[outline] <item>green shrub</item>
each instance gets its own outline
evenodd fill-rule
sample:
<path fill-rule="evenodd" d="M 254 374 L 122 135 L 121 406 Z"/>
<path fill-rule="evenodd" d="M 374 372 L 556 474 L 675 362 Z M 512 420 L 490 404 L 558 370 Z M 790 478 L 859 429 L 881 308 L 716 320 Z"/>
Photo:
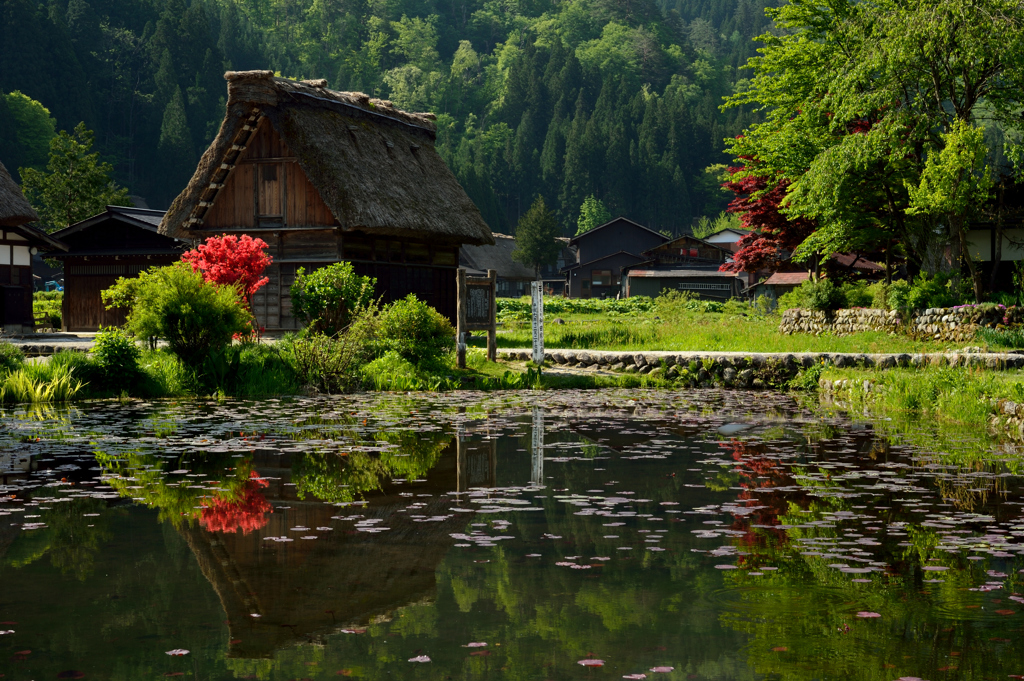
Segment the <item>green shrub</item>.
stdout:
<path fill-rule="evenodd" d="M 846 293 L 842 287 L 827 279 L 820 279 L 816 281 L 805 282 L 800 288 L 807 288 L 807 305 L 810 309 L 828 312 L 847 307 L 848 303 Z"/>
<path fill-rule="evenodd" d="M 122 385 L 127 389 L 136 379 L 140 371 L 139 362 L 141 351 L 132 337 L 122 329 L 117 327 L 104 327 L 96 336 L 92 353 L 103 376 L 102 381 L 106 386 Z"/>
<path fill-rule="evenodd" d="M 356 312 L 371 304 L 377 279 L 356 275 L 350 262 L 341 262 L 322 267 L 306 275 L 304 268 L 299 269 L 290 290 L 294 314 L 307 325 L 312 332 L 333 335 L 338 333 L 347 326 Z"/>
<path fill-rule="evenodd" d="M 451 390 L 458 387 L 458 382 L 445 375 L 439 375 L 430 369 L 444 369 L 439 367 L 416 366 L 397 352 L 391 350 L 363 367 L 361 371 L 365 381 L 377 390 L 384 391 L 428 391 Z"/>
<path fill-rule="evenodd" d="M 18 370 L 24 365 L 25 359 L 24 354 L 20 348 L 8 342 L 0 342 L 0 373 L 10 373 Z"/>
<path fill-rule="evenodd" d="M 432 307 L 410 294 L 406 298 L 393 302 L 382 309 L 377 320 L 377 334 L 374 343 L 375 355 L 379 357 L 388 352 L 395 352 L 416 365 L 426 361 L 435 361 L 444 355 L 451 353 L 455 347 L 455 330 L 449 321 Z"/>
<path fill-rule="evenodd" d="M 127 323 L 128 330 L 138 339 L 162 338 L 166 340 L 172 352 L 187 366 L 195 370 L 201 369 L 209 356 L 229 344 L 235 334 L 245 333 L 251 330 L 251 316 L 245 307 L 245 302 L 237 289 L 206 282 L 201 273 L 195 272 L 189 266 L 179 263 L 171 266 L 149 270 L 133 284 L 123 286 L 121 291 L 127 290 L 132 293 Z M 119 280 L 115 290 L 127 280 Z"/>
<path fill-rule="evenodd" d="M 922 274 L 915 278 L 910 287 L 905 308 L 910 311 L 922 310 L 932 308 L 950 307 L 966 303 L 971 300 L 970 284 L 966 278 L 961 278 L 959 286 L 949 274 L 940 272 L 933 277 L 928 277 Z"/>
<path fill-rule="evenodd" d="M 910 282 L 903 280 L 898 280 L 890 284 L 886 293 L 886 305 L 888 309 L 893 309 L 903 311 L 908 311 L 908 303 L 911 287 Z"/>
<path fill-rule="evenodd" d="M 378 320 L 375 307 L 370 307 L 356 312 L 349 325 L 333 337 L 322 333 L 309 333 L 290 341 L 290 352 L 294 358 L 295 371 L 301 384 L 330 394 L 352 391 L 360 386 L 360 368 L 373 359 L 373 344 L 377 334 Z"/>
<path fill-rule="evenodd" d="M 875 296 L 873 287 L 866 281 L 858 281 L 843 283 L 842 289 L 846 297 L 846 306 L 853 308 L 867 308 L 873 306 Z"/>

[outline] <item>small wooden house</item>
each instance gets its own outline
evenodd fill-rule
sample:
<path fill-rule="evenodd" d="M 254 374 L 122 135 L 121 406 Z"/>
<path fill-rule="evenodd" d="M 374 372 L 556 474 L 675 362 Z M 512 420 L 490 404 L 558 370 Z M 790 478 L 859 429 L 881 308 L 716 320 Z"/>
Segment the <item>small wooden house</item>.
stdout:
<path fill-rule="evenodd" d="M 746 285 L 741 275 L 718 271 L 721 266 L 730 260 L 732 254 L 726 245 L 713 244 L 689 235 L 684 235 L 643 252 L 644 261 L 623 269 L 625 296 L 645 295 L 654 297 L 667 290 L 686 291 L 700 298 L 722 301 L 738 295 Z"/>
<path fill-rule="evenodd" d="M 54 233 L 67 247 L 67 251 L 54 253 L 51 257 L 63 261 L 65 278 L 62 315 L 64 331 L 96 331 L 102 326 L 115 326 L 125 323 L 125 312 L 120 309 L 106 309 L 99 293 L 110 286 L 120 277 L 133 277 L 151 267 L 168 265 L 180 258 L 189 243 L 158 233 L 158 227 L 164 216 L 164 211 L 108 205 L 104 212 Z"/>
<path fill-rule="evenodd" d="M 622 291 L 622 269 L 647 260 L 641 253 L 669 241 L 668 237 L 623 217 L 618 217 L 583 234 L 572 237 L 568 245 L 577 249 L 577 262 L 566 268 L 566 295 L 571 298 L 597 298 L 614 297 Z"/>
<path fill-rule="evenodd" d="M 298 268 L 309 270 L 343 260 L 352 262 L 357 273 L 377 278 L 377 293 L 386 303 L 412 293 L 452 319 L 456 313 L 456 279 L 460 245 L 494 244 L 488 225 L 434 148 L 436 132 L 433 114 L 408 113 L 360 93 L 335 92 L 326 88 L 326 81 L 295 81 L 274 77 L 270 70 L 225 73 L 228 84 L 227 115 L 216 138 L 205 152 L 188 187 L 175 199 L 160 226 L 161 234 L 196 241 L 224 233 L 247 234 L 267 241 L 274 263 L 267 273 L 271 281 L 254 297 L 254 313 L 267 330 L 296 329 L 300 323 L 292 316 L 289 289 Z"/>
<path fill-rule="evenodd" d="M 34 320 L 32 303 L 34 288 L 31 258 L 40 250 L 63 250 L 65 246 L 52 237 L 28 224 L 39 218 L 3 165 L 0 162 L 0 320 L 5 334 L 30 333 L 34 331 Z"/>

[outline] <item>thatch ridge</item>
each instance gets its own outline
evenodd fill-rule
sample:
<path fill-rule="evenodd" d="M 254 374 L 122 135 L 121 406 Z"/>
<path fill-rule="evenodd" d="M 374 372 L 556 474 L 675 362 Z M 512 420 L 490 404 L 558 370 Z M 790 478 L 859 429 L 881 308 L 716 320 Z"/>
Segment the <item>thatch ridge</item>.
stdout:
<path fill-rule="evenodd" d="M 4 165 L 0 161 L 0 226 L 15 226 L 35 221 L 39 219 L 37 214 L 24 196 L 20 188 L 14 181 Z"/>
<path fill-rule="evenodd" d="M 325 81 L 295 81 L 274 77 L 270 71 L 228 72 L 228 108 L 220 132 L 203 155 L 188 187 L 175 199 L 161 224 L 160 233 L 187 239 L 207 208 L 216 198 L 216 185 L 222 184 L 242 151 L 238 141 L 246 138 L 261 117 L 266 117 L 290 149 L 342 229 L 402 237 L 428 238 L 447 243 L 494 244 L 491 233 L 479 212 L 434 148 L 436 128 L 433 114 L 404 112 L 385 100 L 372 99 L 364 94 L 326 90 Z"/>

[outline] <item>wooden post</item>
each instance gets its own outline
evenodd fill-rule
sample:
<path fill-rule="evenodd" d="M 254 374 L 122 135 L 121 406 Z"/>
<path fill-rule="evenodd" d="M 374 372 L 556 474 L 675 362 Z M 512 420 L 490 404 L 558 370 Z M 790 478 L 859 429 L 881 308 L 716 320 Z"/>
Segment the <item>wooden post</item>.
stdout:
<path fill-rule="evenodd" d="M 466 269 L 460 267 L 457 271 L 457 323 L 456 327 L 457 357 L 457 367 L 461 369 L 466 369 L 466 343 L 465 334 L 467 297 L 466 274 Z"/>
<path fill-rule="evenodd" d="M 491 282 L 490 293 L 490 309 L 489 313 L 490 323 L 488 330 L 487 345 L 487 357 L 489 362 L 496 362 L 496 270 L 491 269 L 487 271 L 488 278 Z"/>

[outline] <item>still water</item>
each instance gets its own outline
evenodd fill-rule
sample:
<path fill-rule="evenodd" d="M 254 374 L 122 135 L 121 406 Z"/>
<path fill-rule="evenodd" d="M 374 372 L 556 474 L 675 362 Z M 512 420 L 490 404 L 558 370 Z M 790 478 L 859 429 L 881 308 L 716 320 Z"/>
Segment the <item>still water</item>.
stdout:
<path fill-rule="evenodd" d="M 1024 679 L 1024 500 L 1018 450 L 968 433 L 962 439 L 811 411 L 771 392 L 618 392 L 362 397 L 249 401 L 86 404 L 66 411 L 7 411 L 0 421 L 0 675 L 7 681 L 58 679 L 446 679 Z"/>

